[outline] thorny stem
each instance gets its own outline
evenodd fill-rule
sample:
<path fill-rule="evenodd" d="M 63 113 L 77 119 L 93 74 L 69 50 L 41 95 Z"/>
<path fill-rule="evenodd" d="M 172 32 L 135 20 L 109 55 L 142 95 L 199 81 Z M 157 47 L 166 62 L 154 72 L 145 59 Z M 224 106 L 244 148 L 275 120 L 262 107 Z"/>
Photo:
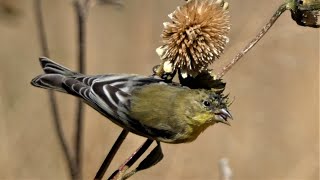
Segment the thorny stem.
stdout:
<path fill-rule="evenodd" d="M 123 173 L 133 165 L 145 152 L 150 146 L 154 140 L 148 139 L 147 139 L 142 146 L 141 146 L 128 158 L 127 159 L 119 168 L 119 169 L 114 172 L 108 179 L 109 180 L 119 179 L 120 178 L 119 176 L 123 175 Z"/>
<path fill-rule="evenodd" d="M 68 165 L 69 170 L 69 174 L 73 180 L 74 178 L 75 180 L 76 168 L 76 167 L 72 159 L 70 151 L 66 143 L 64 134 L 61 127 L 60 119 L 58 111 L 58 109 L 55 96 L 53 91 L 49 90 L 51 91 L 48 91 L 49 96 L 49 100 L 53 117 L 54 127 L 55 125 L 56 134 L 59 140 L 61 146 L 64 153 L 63 153 Z M 48 43 L 46 37 L 44 24 L 43 20 L 43 16 L 41 8 L 41 0 L 35 0 L 34 3 L 35 15 L 38 32 L 39 39 L 40 41 L 42 54 L 47 57 L 49 57 L 49 52 Z"/>
<path fill-rule="evenodd" d="M 78 68 L 80 73 L 85 73 L 85 60 L 86 40 L 85 42 L 86 35 L 86 23 L 87 7 L 78 0 L 73 2 L 76 13 L 77 22 L 78 36 Z M 76 121 L 75 142 L 75 161 L 77 165 L 77 177 L 78 179 L 82 179 L 82 156 L 83 126 L 84 108 L 83 104 L 80 99 L 78 102 L 76 111 Z"/>
<path fill-rule="evenodd" d="M 94 179 L 97 180 L 98 180 L 102 179 L 109 166 L 115 155 L 119 149 L 123 142 L 127 136 L 129 132 L 129 131 L 126 130 L 124 128 L 121 133 L 118 137 L 116 141 L 109 152 L 99 169 Z"/>
<path fill-rule="evenodd" d="M 262 29 L 257 35 L 243 50 L 238 53 L 230 63 L 223 68 L 221 72 L 217 75 L 217 79 L 218 79 L 222 78 L 225 74 L 227 72 L 251 49 L 268 31 L 276 21 L 281 15 L 283 12 L 287 10 L 287 3 L 285 3 L 281 5 L 273 15 L 269 21 Z"/>

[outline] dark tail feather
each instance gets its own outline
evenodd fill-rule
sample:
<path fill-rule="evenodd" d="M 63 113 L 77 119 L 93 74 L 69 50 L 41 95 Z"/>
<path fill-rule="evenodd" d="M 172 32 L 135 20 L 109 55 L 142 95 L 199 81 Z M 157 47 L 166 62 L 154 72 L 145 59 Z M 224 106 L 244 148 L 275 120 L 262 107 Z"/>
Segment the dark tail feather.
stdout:
<path fill-rule="evenodd" d="M 64 75 L 58 74 L 43 74 L 38 76 L 33 79 L 32 79 L 31 83 L 33 86 L 48 89 L 55 90 L 66 93 L 65 89 L 62 87 L 63 81 L 66 77 Z"/>
<path fill-rule="evenodd" d="M 45 57 L 40 57 L 39 60 L 41 65 L 43 69 L 46 74 L 59 74 L 68 76 L 69 75 L 73 75 L 78 74 L 61 65 Z"/>
<path fill-rule="evenodd" d="M 34 78 L 31 82 L 32 85 L 38 87 L 42 88 L 55 90 L 63 92 L 66 92 L 62 86 L 63 85 L 63 81 L 70 76 L 76 75 L 78 73 L 76 73 L 61 65 L 60 65 L 53 61 L 45 57 L 40 57 L 39 60 L 42 67 L 45 73 Z"/>

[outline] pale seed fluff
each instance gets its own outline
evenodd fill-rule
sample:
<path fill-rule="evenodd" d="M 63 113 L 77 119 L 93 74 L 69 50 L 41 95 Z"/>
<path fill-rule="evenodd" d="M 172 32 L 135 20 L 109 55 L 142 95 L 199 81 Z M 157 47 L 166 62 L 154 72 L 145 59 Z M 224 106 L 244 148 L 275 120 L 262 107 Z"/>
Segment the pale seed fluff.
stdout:
<path fill-rule="evenodd" d="M 163 67 L 165 72 L 172 72 L 176 70 L 180 70 L 180 72 L 183 77 L 188 77 L 186 75 L 195 76 L 200 72 L 207 69 L 208 65 L 212 63 L 215 59 L 219 57 L 228 41 L 227 35 L 230 29 L 230 23 L 227 9 L 228 3 L 222 4 L 215 0 L 189 0 L 187 3 L 177 8 L 173 13 L 169 14 L 171 21 L 163 23 L 164 27 L 161 37 L 164 45 L 160 46 L 156 51 L 162 60 Z"/>

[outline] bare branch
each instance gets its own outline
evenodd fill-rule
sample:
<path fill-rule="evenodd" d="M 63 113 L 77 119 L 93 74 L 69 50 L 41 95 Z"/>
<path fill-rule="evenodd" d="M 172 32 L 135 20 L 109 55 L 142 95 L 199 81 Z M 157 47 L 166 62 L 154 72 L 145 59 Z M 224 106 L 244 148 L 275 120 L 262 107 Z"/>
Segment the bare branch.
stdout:
<path fill-rule="evenodd" d="M 76 168 L 76 167 L 72 159 L 70 151 L 66 143 L 65 137 L 63 131 L 61 127 L 61 121 L 59 115 L 58 109 L 54 92 L 52 91 L 48 91 L 49 97 L 49 102 L 51 106 L 51 111 L 53 116 L 53 120 L 55 128 L 56 134 L 58 138 L 63 151 L 64 156 L 67 162 L 69 170 L 69 174 L 73 180 L 74 178 L 75 180 Z M 49 57 L 49 49 L 47 39 L 46 37 L 42 11 L 41 6 L 41 0 L 35 0 L 34 2 L 34 6 L 36 22 L 37 27 L 38 31 L 38 35 L 40 42 L 42 54 L 47 57 Z"/>
<path fill-rule="evenodd" d="M 124 128 L 121 133 L 118 137 L 116 141 L 109 152 L 99 169 L 94 179 L 97 180 L 98 180 L 102 179 L 109 166 L 115 155 L 119 149 L 123 142 L 127 136 L 129 132 L 129 131 L 126 130 Z"/>
<path fill-rule="evenodd" d="M 78 44 L 77 42 L 78 48 L 78 69 L 80 73 L 85 73 L 85 66 L 86 44 L 86 23 L 87 7 L 79 1 L 74 1 L 73 3 L 76 14 L 77 21 L 78 37 Z M 84 108 L 83 103 L 79 99 L 76 108 L 76 121 L 75 128 L 76 126 L 75 137 L 75 161 L 77 165 L 77 173 L 78 179 L 82 179 L 82 152 L 83 130 L 83 126 Z"/>
<path fill-rule="evenodd" d="M 125 174 L 126 170 L 130 168 L 145 152 L 150 146 L 154 140 L 148 139 L 147 139 L 142 146 L 141 146 L 128 158 L 127 159 L 119 168 L 119 169 L 114 172 L 108 179 L 111 180 L 121 179 Z"/>
<path fill-rule="evenodd" d="M 225 74 L 227 72 L 250 50 L 251 50 L 251 48 L 255 46 L 255 45 L 268 31 L 276 21 L 281 15 L 283 12 L 287 10 L 287 4 L 285 3 L 281 5 L 273 15 L 269 21 L 262 29 L 257 35 L 243 50 L 239 52 L 231 62 L 223 68 L 221 72 L 217 75 L 217 79 L 218 79 L 222 78 Z"/>

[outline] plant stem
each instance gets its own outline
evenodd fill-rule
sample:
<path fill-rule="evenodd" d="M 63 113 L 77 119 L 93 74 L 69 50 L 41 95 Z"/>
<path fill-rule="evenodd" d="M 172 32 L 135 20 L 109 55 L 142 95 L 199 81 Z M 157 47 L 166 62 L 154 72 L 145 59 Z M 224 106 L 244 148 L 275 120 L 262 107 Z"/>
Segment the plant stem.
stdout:
<path fill-rule="evenodd" d="M 108 180 L 112 180 L 116 178 L 118 179 L 121 174 L 122 174 L 134 164 L 144 153 L 150 146 L 154 140 L 148 139 L 147 139 L 142 146 L 141 146 L 128 158 L 127 159 L 112 175 L 108 178 Z"/>
<path fill-rule="evenodd" d="M 283 12 L 287 10 L 287 3 L 285 3 L 281 5 L 273 15 L 269 21 L 256 36 L 243 50 L 239 52 L 231 62 L 223 68 L 221 72 L 217 75 L 217 79 L 218 79 L 222 78 L 225 74 L 227 72 L 248 52 L 251 48 L 255 46 L 255 45 L 268 31 L 276 21 L 281 15 Z"/>
<path fill-rule="evenodd" d="M 67 163 L 69 170 L 69 174 L 73 180 L 74 178 L 75 180 L 76 168 L 76 167 L 72 160 L 71 154 L 69 149 L 66 143 L 64 134 L 61 126 L 59 114 L 55 96 L 54 92 L 50 90 L 49 92 L 48 90 L 49 97 L 49 101 L 51 109 L 51 112 L 53 116 L 53 120 L 55 128 L 55 131 L 63 151 L 64 156 L 67 162 Z M 41 7 L 41 0 L 35 0 L 34 2 L 34 6 L 36 22 L 37 27 L 38 31 L 38 37 L 40 41 L 41 49 L 43 56 L 49 57 L 49 49 L 47 40 L 45 30 L 43 19 L 43 15 Z"/>
<path fill-rule="evenodd" d="M 116 141 L 109 152 L 99 169 L 94 179 L 97 180 L 98 180 L 102 179 L 109 166 L 120 147 L 127 136 L 129 132 L 128 130 L 123 129 L 121 133 L 118 137 Z"/>
<path fill-rule="evenodd" d="M 77 19 L 78 39 L 78 69 L 80 73 L 85 73 L 85 66 L 86 44 L 86 14 L 87 10 L 85 6 L 78 0 L 77 0 L 73 2 L 75 10 Z M 83 103 L 79 99 L 77 103 L 76 114 L 76 118 L 75 145 L 75 161 L 77 165 L 77 177 L 78 179 L 82 179 L 82 154 L 83 128 L 84 108 Z"/>

